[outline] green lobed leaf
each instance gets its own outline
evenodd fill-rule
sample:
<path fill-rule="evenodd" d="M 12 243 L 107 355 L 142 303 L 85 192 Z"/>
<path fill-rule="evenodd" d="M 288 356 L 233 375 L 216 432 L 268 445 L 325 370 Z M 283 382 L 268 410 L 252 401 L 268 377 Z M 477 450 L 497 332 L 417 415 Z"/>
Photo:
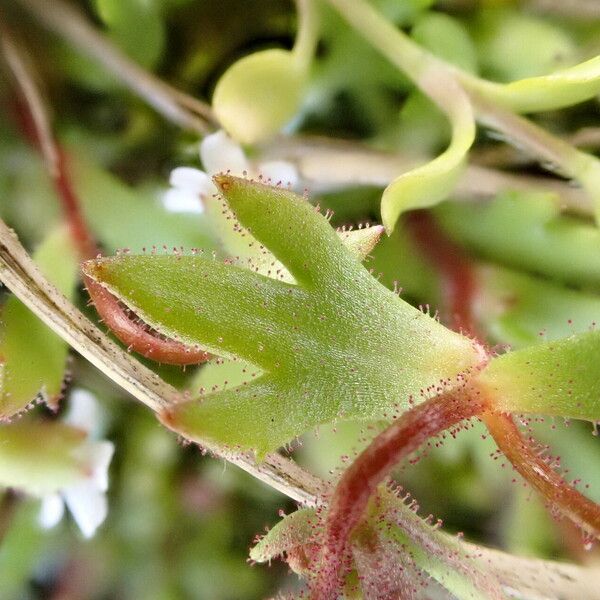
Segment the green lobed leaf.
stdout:
<path fill-rule="evenodd" d="M 209 198 L 205 204 L 206 208 L 205 212 L 211 228 L 216 234 L 219 244 L 225 255 L 231 257 L 240 265 L 247 266 L 257 273 L 269 276 L 275 276 L 282 281 L 294 283 L 294 279 L 285 266 L 246 229 L 239 226 L 234 227 L 235 217 L 226 203 L 220 198 Z M 363 227 L 356 229 L 340 229 L 336 231 L 347 249 L 362 261 L 368 257 L 379 241 L 383 233 L 383 228 L 379 225 Z"/>
<path fill-rule="evenodd" d="M 574 285 L 600 288 L 600 232 L 594 224 L 575 217 L 561 214 L 559 199 L 554 194 L 542 192 L 506 192 L 487 203 L 470 203 L 448 202 L 435 208 L 436 216 L 444 229 L 451 237 L 486 259 L 544 275 Z"/>
<path fill-rule="evenodd" d="M 221 357 L 238 357 L 265 372 L 243 386 L 222 389 L 174 407 L 167 419 L 170 425 L 193 439 L 211 438 L 222 443 L 268 452 L 319 424 L 339 419 L 374 419 L 397 407 L 404 411 L 413 396 L 416 402 L 434 393 L 437 388 L 480 362 L 480 354 L 471 341 L 445 328 L 434 319 L 407 304 L 373 278 L 356 256 L 349 252 L 326 219 L 301 197 L 288 191 L 232 177 L 219 175 L 216 179 L 240 223 L 284 265 L 298 284 L 294 285 L 261 275 L 248 269 L 199 256 L 125 256 L 89 261 L 84 272 L 114 293 L 140 317 L 162 333 L 202 347 Z"/>
<path fill-rule="evenodd" d="M 2 309 L 0 332 L 0 420 L 7 419 L 23 410 L 40 394 L 49 406 L 56 407 L 61 394 L 65 373 L 68 350 L 68 345 L 35 316 L 15 296 L 10 296 Z M 71 298 L 74 294 L 78 267 L 76 256 L 69 233 L 65 228 L 51 233 L 36 252 L 34 257 L 41 271 L 66 295 Z"/>
<path fill-rule="evenodd" d="M 192 379 L 187 387 L 192 393 L 197 393 L 201 390 L 215 390 L 222 386 L 235 387 L 242 384 L 250 377 L 257 377 L 263 372 L 249 363 L 239 360 L 234 360 L 215 359 L 204 365 Z M 252 237 L 249 232 L 240 228 L 233 230 L 228 220 L 230 233 L 223 232 L 227 241 L 226 247 L 239 251 L 243 254 L 237 258 L 238 262 L 246 265 L 261 274 L 269 276 L 277 274 L 280 280 L 290 283 L 295 283 L 293 278 L 282 263 L 276 260 L 274 256 L 263 248 L 261 255 L 257 252 L 260 247 L 259 242 Z M 346 231 L 338 231 L 338 235 L 348 250 L 356 255 L 359 260 L 364 261 L 380 239 L 383 227 L 378 226 Z M 224 212 L 218 214 L 234 216 L 229 211 Z"/>
<path fill-rule="evenodd" d="M 600 381 L 596 365 L 600 350 L 600 330 L 573 335 L 569 338 L 536 345 L 508 353 L 493 360 L 477 378 L 498 409 L 504 411 L 554 415 L 591 421 L 600 421 Z"/>

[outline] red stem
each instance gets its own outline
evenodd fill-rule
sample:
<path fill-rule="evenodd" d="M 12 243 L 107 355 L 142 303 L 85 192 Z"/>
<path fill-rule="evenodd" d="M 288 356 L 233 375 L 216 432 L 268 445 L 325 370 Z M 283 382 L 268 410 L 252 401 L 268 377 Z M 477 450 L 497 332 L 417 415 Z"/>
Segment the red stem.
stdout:
<path fill-rule="evenodd" d="M 448 313 L 445 320 L 454 329 L 475 338 L 480 338 L 472 311 L 476 291 L 476 279 L 471 260 L 460 247 L 446 237 L 432 215 L 426 211 L 415 211 L 406 216 L 406 223 L 409 231 L 421 252 L 437 271 L 441 280 L 443 305 Z"/>
<path fill-rule="evenodd" d="M 600 537 L 600 507 L 569 485 L 555 472 L 544 461 L 524 438 L 510 415 L 495 412 L 486 414 L 483 419 L 498 447 L 505 455 L 522 477 L 545 498 L 548 505 L 556 508 L 575 523 L 596 537 Z M 425 211 L 417 211 L 410 215 L 407 222 L 410 230 L 421 251 L 438 271 L 443 283 L 443 302 L 454 317 L 456 324 L 475 338 L 481 338 L 476 329 L 473 313 L 474 300 L 477 292 L 475 275 L 472 260 L 460 247 L 447 238 L 431 214 Z"/>
<path fill-rule="evenodd" d="M 463 387 L 459 390 L 452 390 L 428 400 L 408 411 L 374 439 L 371 443 L 344 472 L 334 491 L 329 507 L 325 528 L 325 537 L 322 562 L 312 589 L 312 600 L 335 600 L 343 584 L 345 556 L 350 535 L 363 517 L 372 494 L 397 463 L 428 439 L 448 429 L 463 420 L 478 414 L 485 408 L 478 397 L 478 393 Z"/>
<path fill-rule="evenodd" d="M 577 525 L 594 537 L 600 538 L 600 506 L 566 483 L 563 478 L 536 454 L 524 438 L 510 415 L 493 412 L 481 416 L 498 447 L 512 464 L 519 474 L 541 494 L 551 506 L 557 508 Z"/>
<path fill-rule="evenodd" d="M 95 281 L 84 275 L 83 279 L 89 294 L 102 320 L 113 333 L 130 349 L 151 360 L 162 363 L 176 365 L 191 365 L 207 361 L 211 358 L 210 354 L 202 350 L 188 346 L 171 338 L 161 338 L 146 329 L 144 323 L 138 323 L 131 319 L 125 309 L 115 296 Z"/>
<path fill-rule="evenodd" d="M 62 147 L 56 143 L 57 156 L 56 173 L 53 177 L 53 181 L 57 194 L 61 201 L 66 220 L 69 225 L 74 243 L 82 261 L 95 258 L 100 252 L 81 212 L 79 200 L 72 185 L 69 174 L 66 155 Z"/>

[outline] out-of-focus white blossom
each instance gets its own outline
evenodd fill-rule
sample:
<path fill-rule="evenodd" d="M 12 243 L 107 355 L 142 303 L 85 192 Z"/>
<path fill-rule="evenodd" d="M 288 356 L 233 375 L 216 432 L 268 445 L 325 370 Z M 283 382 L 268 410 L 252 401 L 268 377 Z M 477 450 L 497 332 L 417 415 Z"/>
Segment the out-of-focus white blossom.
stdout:
<path fill-rule="evenodd" d="M 220 131 L 205 137 L 200 144 L 200 158 L 205 170 L 188 167 L 178 167 L 171 172 L 170 179 L 171 188 L 164 193 L 162 200 L 166 209 L 172 212 L 203 212 L 203 199 L 213 196 L 217 191 L 210 177 L 225 171 L 237 176 L 261 177 L 266 181 L 270 181 L 275 184 L 279 183 L 295 188 L 298 183 L 298 174 L 294 165 L 285 161 L 275 161 L 253 162 L 249 161 L 240 145 L 227 135 L 224 131 Z"/>
<path fill-rule="evenodd" d="M 85 538 L 92 537 L 107 516 L 108 508 L 106 493 L 108 486 L 108 470 L 114 451 L 114 443 L 99 439 L 104 427 L 104 416 L 94 396 L 85 390 L 77 389 L 70 394 L 70 406 L 62 422 L 72 427 L 86 432 L 87 437 L 74 451 L 86 468 L 77 479 L 54 492 L 43 495 L 39 519 L 41 527 L 52 528 L 63 518 L 65 503 Z"/>

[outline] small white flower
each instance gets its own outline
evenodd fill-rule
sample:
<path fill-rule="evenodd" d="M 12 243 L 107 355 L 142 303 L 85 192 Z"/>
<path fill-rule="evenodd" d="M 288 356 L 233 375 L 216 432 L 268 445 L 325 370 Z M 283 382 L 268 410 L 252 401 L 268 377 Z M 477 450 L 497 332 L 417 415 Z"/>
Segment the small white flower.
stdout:
<path fill-rule="evenodd" d="M 43 528 L 52 528 L 63 518 L 65 503 L 84 536 L 88 538 L 93 536 L 97 529 L 105 519 L 108 511 L 106 492 L 108 488 L 108 470 L 114 451 L 114 443 L 98 439 L 103 428 L 103 414 L 94 396 L 85 390 L 77 389 L 70 394 L 70 407 L 64 418 L 64 423 L 87 432 L 88 437 L 78 449 L 78 457 L 87 468 L 83 477 L 53 493 L 48 494 L 43 497 L 38 521 Z"/>
<path fill-rule="evenodd" d="M 289 185 L 293 188 L 298 185 L 298 173 L 294 165 L 285 161 L 273 161 L 252 163 L 247 159 L 242 148 L 222 130 L 205 137 L 200 144 L 199 153 L 205 171 L 190 167 L 178 167 L 171 172 L 170 179 L 171 188 L 164 193 L 162 201 L 166 209 L 172 212 L 203 212 L 203 199 L 213 196 L 217 191 L 211 179 L 213 175 L 223 172 L 227 172 L 237 176 L 247 175 L 251 177 L 261 176 L 265 179 L 277 183 Z"/>

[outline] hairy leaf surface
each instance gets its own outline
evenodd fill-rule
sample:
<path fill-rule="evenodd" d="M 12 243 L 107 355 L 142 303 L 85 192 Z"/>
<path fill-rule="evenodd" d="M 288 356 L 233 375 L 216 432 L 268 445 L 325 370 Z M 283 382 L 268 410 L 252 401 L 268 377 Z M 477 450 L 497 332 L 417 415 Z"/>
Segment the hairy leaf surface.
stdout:
<path fill-rule="evenodd" d="M 328 222 L 308 202 L 288 191 L 222 175 L 216 179 L 237 219 L 282 262 L 297 284 L 278 281 L 276 272 L 270 278 L 245 268 L 201 256 L 123 256 L 87 262 L 85 272 L 110 290 L 158 331 L 191 344 L 198 344 L 218 356 L 239 358 L 261 369 L 263 374 L 235 388 L 216 390 L 195 401 L 179 404 L 167 418 L 169 424 L 192 438 L 206 436 L 225 443 L 266 452 L 319 424 L 340 418 L 374 419 L 397 407 L 401 410 L 431 395 L 441 386 L 454 384 L 463 372 L 479 364 L 481 354 L 471 341 L 442 327 L 436 320 L 405 303 L 371 276 L 354 253 L 349 252 Z"/>

